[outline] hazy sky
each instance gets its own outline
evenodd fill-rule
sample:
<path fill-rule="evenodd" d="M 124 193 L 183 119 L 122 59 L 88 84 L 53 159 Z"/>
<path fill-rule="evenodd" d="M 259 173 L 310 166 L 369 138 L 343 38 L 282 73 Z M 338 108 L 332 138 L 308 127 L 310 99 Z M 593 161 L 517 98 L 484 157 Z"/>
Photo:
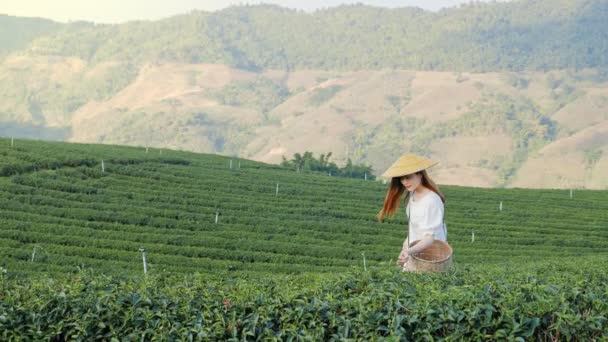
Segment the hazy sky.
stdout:
<path fill-rule="evenodd" d="M 450 7 L 469 2 L 469 0 L 378 0 L 372 1 L 360 0 L 356 1 L 342 0 L 268 0 L 262 1 L 222 0 L 73 0 L 1 0 L 0 5 L 0 13 L 19 16 L 38 17 L 48 18 L 62 22 L 81 20 L 91 21 L 101 23 L 115 23 L 140 19 L 157 19 L 188 12 L 193 9 L 211 11 L 217 10 L 231 5 L 261 3 L 272 3 L 287 7 L 303 9 L 309 11 L 319 8 L 335 6 L 346 3 L 363 3 L 374 6 L 395 7 L 415 6 L 430 10 L 437 10 L 444 7 Z"/>

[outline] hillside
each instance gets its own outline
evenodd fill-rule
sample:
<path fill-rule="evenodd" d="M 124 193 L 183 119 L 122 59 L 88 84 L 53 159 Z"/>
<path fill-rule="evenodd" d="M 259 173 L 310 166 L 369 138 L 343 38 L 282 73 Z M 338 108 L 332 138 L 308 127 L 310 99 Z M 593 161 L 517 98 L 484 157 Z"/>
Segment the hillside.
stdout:
<path fill-rule="evenodd" d="M 413 8 L 379 8 L 357 4 L 306 12 L 269 5 L 233 6 L 217 12 L 192 12 L 156 21 L 136 21 L 115 25 L 74 22 L 63 24 L 39 18 L 0 17 L 0 341 L 605 341 L 608 334 L 608 82 L 608 0 L 517 0 L 474 3 L 434 12 Z M 330 151 L 334 163 L 370 164 L 378 177 L 402 153 L 415 152 L 441 162 L 428 171 L 444 193 L 448 240 L 453 249 L 453 268 L 441 273 L 402 272 L 395 262 L 408 231 L 403 202 L 394 217 L 382 223 L 375 221 L 388 187 L 364 165 L 365 179 L 336 177 L 338 166 L 323 172 L 278 165 L 282 157 L 311 160 L 314 152 L 325 164 Z"/>
<path fill-rule="evenodd" d="M 349 156 L 354 162 L 371 164 L 379 174 L 403 151 L 414 151 L 439 160 L 437 179 L 444 184 L 489 187 L 574 188 L 606 189 L 608 185 L 608 132 L 605 125 L 608 118 L 608 82 L 598 70 L 578 71 L 463 73 L 399 70 L 333 72 L 314 70 L 288 72 L 272 70 L 256 73 L 220 65 L 198 64 L 150 64 L 140 67 L 123 61 L 92 65 L 78 58 L 8 57 L 0 67 L 0 99 L 0 135 L 51 140 L 173 148 L 206 153 L 217 153 L 277 164 L 282 157 L 309 150 L 318 154 L 332 152 L 336 161 L 343 164 Z M 563 169 L 564 157 L 573 168 Z"/>
<path fill-rule="evenodd" d="M 137 147 L 0 139 L 0 235 L 0 334 L 8 339 L 42 339 L 46 340 L 131 338 L 170 339 L 390 339 L 475 339 L 599 340 L 608 333 L 606 292 L 608 248 L 608 192 L 587 190 L 568 191 L 532 189 L 489 189 L 440 185 L 446 196 L 446 220 L 450 244 L 454 247 L 455 270 L 444 274 L 401 273 L 393 263 L 406 235 L 402 209 L 388 223 L 377 223 L 374 217 L 381 205 L 386 187 L 381 182 L 331 177 L 325 174 L 301 173 L 250 160 L 172 150 Z M 143 278 L 140 247 L 146 248 L 149 272 Z M 222 212 L 215 224 L 215 212 Z"/>
<path fill-rule="evenodd" d="M 608 67 L 608 47 L 605 43 L 606 20 L 608 16 L 608 4 L 602 0 L 518 0 L 505 2 L 480 2 L 435 12 L 408 7 L 391 9 L 359 5 L 346 5 L 308 13 L 272 5 L 234 6 L 215 12 L 194 11 L 157 21 L 137 21 L 116 25 L 85 23 L 66 25 L 56 33 L 42 35 L 28 46 L 26 51 L 37 54 L 74 57 L 97 63 L 119 60 L 206 64 L 222 64 L 251 71 L 271 69 L 291 70 L 310 69 L 337 70 L 359 70 L 389 68 L 444 71 L 459 71 L 538 70 L 598 68 Z"/>
<path fill-rule="evenodd" d="M 523 0 L 517 1 L 470 4 L 433 13 L 413 8 L 387 9 L 357 5 L 336 7 L 309 13 L 272 6 L 237 6 L 214 12 L 194 12 L 157 21 L 137 21 L 113 26 L 81 22 L 62 24 L 31 18 L 0 17 L 0 25 L 21 34 L 1 34 L 6 42 L 0 50 L 0 136 L 179 149 L 238 157 L 269 163 L 280 163 L 281 157 L 309 151 L 319 154 L 332 152 L 336 162 L 367 163 L 380 173 L 400 154 L 410 150 L 440 160 L 436 178 L 444 184 L 483 187 L 571 188 L 608 189 L 608 64 L 605 37 L 608 7 L 604 0 Z"/>
<path fill-rule="evenodd" d="M 11 148 L 9 140 L 2 139 L 0 173 L 2 212 L 2 259 L 9 271 L 18 273 L 74 271 L 77 266 L 89 267 L 111 273 L 141 271 L 140 247 L 147 249 L 151 272 L 207 272 L 271 273 L 337 272 L 361 265 L 361 253 L 365 253 L 368 265 L 385 265 L 396 258 L 405 237 L 405 222 L 402 210 L 391 222 L 380 224 L 373 218 L 382 205 L 386 186 L 380 182 L 338 178 L 322 174 L 299 173 L 276 166 L 247 160 L 179 151 L 113 146 L 57 143 L 17 140 Z M 605 191 L 574 191 L 572 200 L 566 190 L 490 189 L 442 186 L 447 198 L 446 217 L 450 240 L 456 251 L 455 260 L 461 264 L 495 264 L 525 262 L 530 259 L 592 257 L 606 256 L 608 211 Z M 31 262 L 34 246 L 40 246 L 35 262 Z M 501 200 L 504 210 L 497 210 Z M 474 229 L 475 243 L 470 241 Z"/>
<path fill-rule="evenodd" d="M 67 26 L 47 19 L 15 17 L 0 13 L 0 27 L 2 27 L 0 34 L 0 58 L 14 51 L 18 51 L 28 47 L 33 40 L 38 39 L 42 36 L 55 33 L 61 28 Z"/>

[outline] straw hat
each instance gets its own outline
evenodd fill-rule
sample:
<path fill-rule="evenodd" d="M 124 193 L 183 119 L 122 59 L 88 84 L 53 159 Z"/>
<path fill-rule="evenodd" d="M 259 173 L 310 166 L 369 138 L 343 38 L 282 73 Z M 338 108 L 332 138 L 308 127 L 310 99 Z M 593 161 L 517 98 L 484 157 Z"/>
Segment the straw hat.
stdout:
<path fill-rule="evenodd" d="M 382 177 L 389 178 L 402 176 L 426 169 L 437 164 L 437 161 L 430 160 L 420 156 L 411 153 L 403 155 L 388 168 L 382 175 Z"/>

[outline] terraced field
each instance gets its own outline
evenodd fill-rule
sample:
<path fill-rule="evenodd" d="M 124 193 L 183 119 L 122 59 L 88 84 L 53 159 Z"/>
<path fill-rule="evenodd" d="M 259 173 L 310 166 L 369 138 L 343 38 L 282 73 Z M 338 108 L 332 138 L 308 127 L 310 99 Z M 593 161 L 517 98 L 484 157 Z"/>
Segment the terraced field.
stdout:
<path fill-rule="evenodd" d="M 387 262 L 396 257 L 407 232 L 403 210 L 389 223 L 377 223 L 374 217 L 381 206 L 386 186 L 379 182 L 339 178 L 320 174 L 300 174 L 275 166 L 220 156 L 141 148 L 82 145 L 17 140 L 11 149 L 9 140 L 2 140 L 1 145 L 0 183 L 1 223 L 3 228 L 0 233 L 1 255 L 9 270 L 17 272 L 68 271 L 82 265 L 109 272 L 142 270 L 140 246 L 147 250 L 150 272 L 306 272 L 334 272 L 361 265 L 363 252 L 369 265 Z M 608 243 L 608 196 L 606 192 L 574 190 L 572 200 L 569 191 L 554 190 L 498 189 L 465 188 L 444 186 L 449 239 L 455 250 L 454 259 L 457 263 L 495 263 L 542 258 L 605 254 Z M 39 246 L 35 258 L 31 263 L 34 246 Z M 218 223 L 214 219 L 219 210 Z"/>
<path fill-rule="evenodd" d="M 276 166 L 235 158 L 160 149 L 0 139 L 0 255 L 4 293 L 22 293 L 22 302 L 4 297 L 0 320 L 0 334 L 33 338 L 32 332 L 15 333 L 28 319 L 17 320 L 22 325 L 2 322 L 2 317 L 21 317 L 9 308 L 30 306 L 25 297 L 54 298 L 52 286 L 43 292 L 40 286 L 23 285 L 32 279 L 56 279 L 61 286 L 81 281 L 83 274 L 104 284 L 112 284 L 117 278 L 134 282 L 130 294 L 151 279 L 161 293 L 149 294 L 151 300 L 168 295 L 172 286 L 184 286 L 183 277 L 195 276 L 199 285 L 214 282 L 221 288 L 229 278 L 251 291 L 234 296 L 246 302 L 268 292 L 268 280 L 280 285 L 280 297 L 288 303 L 296 296 L 306 301 L 339 291 L 342 277 L 356 283 L 370 276 L 364 267 L 374 274 L 371 280 L 336 302 L 341 305 L 359 295 L 382 296 L 373 289 L 387 288 L 382 279 L 390 279 L 395 287 L 403 280 L 420 289 L 427 287 L 459 289 L 466 293 L 474 293 L 495 280 L 504 291 L 521 292 L 517 279 L 528 279 L 532 273 L 548 285 L 564 290 L 552 306 L 542 306 L 542 296 L 529 298 L 530 304 L 510 302 L 508 307 L 495 308 L 499 319 L 478 335 L 413 325 L 401 335 L 374 330 L 378 322 L 360 326 L 361 335 L 339 329 L 341 323 L 325 324 L 326 330 L 302 335 L 325 339 L 390 337 L 459 336 L 463 338 L 498 339 L 505 336 L 544 339 L 561 338 L 574 331 L 596 339 L 606 331 L 606 292 L 603 288 L 608 260 L 608 192 L 583 190 L 565 190 L 491 189 L 440 186 L 446 197 L 446 218 L 448 238 L 454 249 L 455 272 L 447 276 L 399 274 L 394 263 L 406 234 L 405 214 L 401 208 L 395 218 L 382 224 L 375 221 L 387 188 L 382 182 L 333 177 L 317 173 L 299 173 Z M 569 302 L 569 286 L 588 277 L 587 294 L 593 296 L 594 306 L 572 303 L 573 318 L 579 313 L 597 313 L 596 328 L 559 326 L 555 310 Z M 249 336 L 243 325 L 208 330 L 197 338 L 249 338 L 265 336 L 256 319 Z M 416 319 L 431 319 L 427 310 L 432 306 L 421 291 L 411 301 L 420 311 Z M 268 334 L 282 340 L 291 334 L 287 328 L 269 314 L 258 314 L 274 322 Z M 500 328 L 506 311 L 527 321 L 525 330 L 520 323 Z M 142 280 L 142 246 L 147 254 L 148 280 Z M 402 289 L 386 294 L 388 302 L 404 294 Z M 537 312 L 512 313 L 532 304 Z M 185 336 L 183 331 L 168 329 L 168 336 Z M 323 318 L 301 316 L 295 324 Z M 111 336 L 125 332 L 97 327 Z M 237 317 L 252 317 L 242 305 Z M 471 324 L 480 332 L 478 324 L 455 321 L 456 326 Z M 457 308 L 460 296 L 451 306 Z M 38 326 L 42 332 L 49 326 Z M 475 317 L 469 312 L 462 317 Z"/>

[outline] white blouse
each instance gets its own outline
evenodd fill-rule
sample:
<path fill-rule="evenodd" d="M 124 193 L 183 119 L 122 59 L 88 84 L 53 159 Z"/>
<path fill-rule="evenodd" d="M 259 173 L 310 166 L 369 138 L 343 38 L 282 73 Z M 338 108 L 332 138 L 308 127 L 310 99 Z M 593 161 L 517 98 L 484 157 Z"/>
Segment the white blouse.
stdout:
<path fill-rule="evenodd" d="M 414 197 L 414 192 L 410 192 L 409 201 L 406 208 L 406 212 L 409 218 L 409 233 L 411 237 L 407 236 L 409 241 L 414 241 L 422 239 L 423 235 L 432 235 L 435 240 L 447 241 L 445 227 L 443 222 L 444 212 L 444 205 L 439 195 L 432 190 L 422 195 L 419 199 Z"/>

